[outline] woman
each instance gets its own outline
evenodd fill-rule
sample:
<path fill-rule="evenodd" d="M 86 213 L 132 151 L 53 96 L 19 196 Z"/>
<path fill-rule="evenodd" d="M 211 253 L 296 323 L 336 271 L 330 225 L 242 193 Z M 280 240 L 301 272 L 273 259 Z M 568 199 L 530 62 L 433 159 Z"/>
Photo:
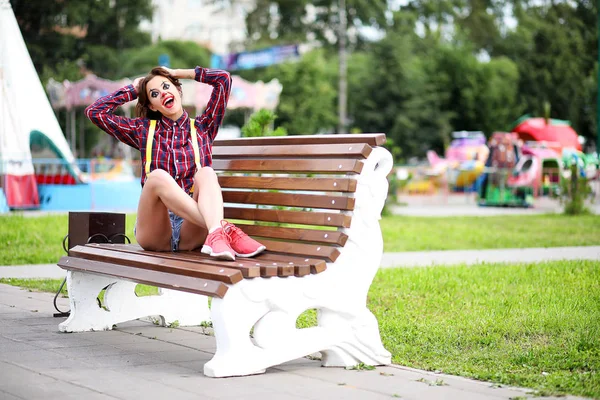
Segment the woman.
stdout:
<path fill-rule="evenodd" d="M 99 99 L 86 109 L 86 115 L 94 124 L 117 139 L 141 152 L 142 170 L 141 178 L 142 190 L 138 206 L 136 226 L 134 230 L 138 244 L 146 250 L 163 251 L 192 250 L 203 245 L 201 252 L 221 259 L 234 260 L 235 256 L 250 257 L 262 252 L 265 247 L 248 236 L 232 224 L 224 220 L 223 198 L 216 174 L 212 167 L 212 145 L 224 116 L 231 88 L 231 76 L 226 71 L 197 67 L 193 69 L 170 69 L 157 66 L 145 77 L 136 79 L 133 83 Z M 179 79 L 191 79 L 214 86 L 211 97 L 204 112 L 192 121 L 182 105 L 182 93 Z M 137 118 L 131 119 L 113 114 L 117 107 L 138 98 L 136 108 Z"/>

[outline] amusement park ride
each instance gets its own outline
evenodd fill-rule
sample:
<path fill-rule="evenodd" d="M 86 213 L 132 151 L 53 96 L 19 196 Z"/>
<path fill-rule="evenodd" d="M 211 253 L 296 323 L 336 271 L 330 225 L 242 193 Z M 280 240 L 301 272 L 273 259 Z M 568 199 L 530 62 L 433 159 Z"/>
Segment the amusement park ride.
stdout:
<path fill-rule="evenodd" d="M 535 197 L 558 193 L 561 178 L 569 173 L 564 169 L 573 163 L 577 164 L 580 176 L 590 179 L 597 175 L 598 159 L 595 154 L 589 155 L 583 154 L 578 136 L 567 121 L 525 116 L 516 121 L 511 132 L 494 132 L 487 142 L 483 133 L 463 131 L 453 133 L 453 139 L 443 158 L 438 156 L 434 151 L 427 151 L 428 166 L 420 179 L 416 179 L 408 183 L 405 188 L 409 193 L 420 192 L 432 192 L 435 188 L 455 192 L 477 192 L 478 204 L 482 206 L 508 206 L 531 207 Z"/>

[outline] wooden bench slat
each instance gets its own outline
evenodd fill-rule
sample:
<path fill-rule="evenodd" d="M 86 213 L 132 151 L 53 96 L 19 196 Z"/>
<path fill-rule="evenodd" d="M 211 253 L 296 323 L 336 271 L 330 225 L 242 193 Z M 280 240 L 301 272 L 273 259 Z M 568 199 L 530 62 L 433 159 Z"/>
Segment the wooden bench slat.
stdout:
<path fill-rule="evenodd" d="M 233 171 L 264 172 L 324 173 L 330 173 L 337 174 L 348 173 L 359 174 L 362 170 L 363 164 L 361 161 L 352 159 L 306 159 L 288 158 L 290 159 L 274 159 L 258 160 L 246 159 L 224 160 L 214 160 L 212 167 L 217 171 Z"/>
<path fill-rule="evenodd" d="M 58 265 L 62 268 L 68 270 L 101 274 L 153 286 L 199 294 L 214 297 L 223 298 L 227 291 L 228 287 L 222 282 L 213 281 L 189 276 L 179 275 L 158 271 L 137 268 L 97 261 L 65 256 L 59 260 Z"/>
<path fill-rule="evenodd" d="M 348 178 L 314 178 L 292 177 L 275 177 L 253 176 L 231 176 L 219 175 L 218 178 L 221 188 L 228 188 L 261 189 L 286 190 L 311 191 L 348 192 L 355 192 L 357 185 L 356 179 Z"/>
<path fill-rule="evenodd" d="M 329 261 L 333 262 L 336 260 L 340 253 L 337 248 L 330 246 L 314 244 L 305 244 L 294 242 L 275 241 L 275 240 L 262 239 L 261 243 L 265 245 L 270 252 L 294 255 L 298 255 L 308 257 L 314 257 L 323 258 Z"/>
<path fill-rule="evenodd" d="M 293 256 L 288 254 L 284 254 L 272 253 L 267 250 L 266 252 L 262 253 L 258 256 L 254 258 L 260 261 L 262 261 L 290 262 L 294 262 L 294 265 L 307 265 L 310 269 L 310 274 L 317 274 L 322 272 L 326 270 L 326 261 L 321 259 L 309 258 L 298 256 Z"/>
<path fill-rule="evenodd" d="M 313 274 L 318 274 L 317 269 L 312 267 L 308 263 L 302 264 L 294 261 L 290 261 L 291 257 L 275 253 L 262 253 L 262 255 L 269 254 L 276 257 L 269 258 L 263 257 L 260 261 L 263 263 L 271 263 L 271 265 L 274 263 L 278 264 L 287 265 L 294 268 L 294 276 L 303 276 Z M 302 260 L 298 258 L 297 260 Z"/>
<path fill-rule="evenodd" d="M 237 257 L 235 261 L 220 261 L 203 254 L 199 250 L 187 251 L 179 251 L 175 253 L 143 250 L 138 244 L 100 243 L 90 243 L 85 247 L 93 247 L 128 253 L 144 255 L 148 254 L 154 256 L 174 260 L 189 261 L 195 263 L 212 263 L 217 266 L 221 266 L 240 270 L 245 278 L 254 278 L 260 276 L 267 278 L 278 276 L 284 277 L 293 275 L 297 276 L 301 276 L 321 272 L 325 269 L 314 268 L 304 260 L 299 258 L 294 258 L 290 265 L 291 258 L 280 257 L 276 259 L 258 259 L 258 257 L 248 258 Z"/>
<path fill-rule="evenodd" d="M 195 263 L 211 263 L 217 266 L 223 266 L 228 268 L 239 269 L 245 278 L 251 278 L 260 276 L 268 278 L 269 277 L 280 276 L 284 277 L 293 275 L 302 276 L 315 271 L 321 272 L 320 270 L 311 268 L 309 264 L 302 259 L 294 259 L 290 265 L 290 258 L 284 259 L 285 258 L 260 260 L 256 257 L 252 258 L 244 258 L 238 257 L 234 262 L 217 260 L 206 255 L 197 250 L 192 251 L 166 252 L 156 252 L 144 250 L 137 244 L 104 244 L 88 244 L 85 246 L 101 248 L 122 252 L 145 255 L 147 254 L 158 257 L 174 260 L 189 261 Z"/>
<path fill-rule="evenodd" d="M 226 190 L 222 192 L 224 203 L 252 204 L 310 208 L 342 210 L 354 210 L 355 199 L 350 197 L 342 196 L 323 195 L 290 193 L 266 192 L 259 192 L 237 191 Z"/>
<path fill-rule="evenodd" d="M 275 157 L 306 157 L 317 158 L 321 157 L 332 158 L 355 158 L 364 159 L 368 157 L 372 151 L 372 147 L 364 143 L 341 143 L 339 144 L 318 144 L 296 145 L 247 146 L 218 146 L 213 148 L 213 160 L 221 159 L 240 158 L 254 158 L 258 157 L 262 158 Z"/>
<path fill-rule="evenodd" d="M 248 260 L 243 259 L 238 259 L 234 262 L 220 260 L 213 258 L 198 251 L 196 252 L 180 251 L 175 253 L 171 252 L 157 252 L 145 250 L 138 245 L 128 244 L 110 244 L 105 243 L 101 244 L 87 244 L 88 247 L 94 247 L 140 255 L 148 255 L 173 260 L 187 261 L 196 264 L 207 264 L 219 267 L 225 267 L 240 270 L 244 278 L 252 278 L 261 276 L 261 270 Z"/>
<path fill-rule="evenodd" d="M 369 134 L 347 134 L 292 136 L 260 137 L 227 139 L 217 139 L 213 142 L 213 146 L 254 146 L 277 145 L 293 145 L 316 144 L 362 143 L 365 143 L 371 146 L 380 146 L 384 144 L 387 136 L 383 133 L 371 133 Z"/>
<path fill-rule="evenodd" d="M 285 223 L 305 225 L 341 227 L 349 228 L 351 223 L 351 216 L 340 213 L 318 212 L 266 209 L 246 208 L 225 206 L 225 218 L 230 219 L 271 222 Z"/>
<path fill-rule="evenodd" d="M 340 246 L 344 246 L 347 240 L 347 236 L 345 233 L 338 231 L 307 229 L 271 226 L 251 225 L 237 223 L 236 226 L 243 230 L 247 234 L 251 236 L 255 236 L 288 240 L 312 242 L 318 243 L 331 244 Z"/>
<path fill-rule="evenodd" d="M 173 260 L 145 255 L 135 254 L 124 252 L 119 252 L 91 246 L 76 246 L 69 250 L 69 255 L 96 261 L 106 262 L 110 262 L 121 265 L 156 271 L 165 272 L 205 279 L 219 281 L 230 284 L 237 283 L 243 279 L 241 271 L 231 268 L 211 265 L 192 263 L 185 261 Z"/>

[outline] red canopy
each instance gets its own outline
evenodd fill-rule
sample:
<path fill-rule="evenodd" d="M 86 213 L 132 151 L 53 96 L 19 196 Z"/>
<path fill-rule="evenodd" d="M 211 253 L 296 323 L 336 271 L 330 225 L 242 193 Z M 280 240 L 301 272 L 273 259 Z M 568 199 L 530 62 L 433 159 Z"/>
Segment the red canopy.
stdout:
<path fill-rule="evenodd" d="M 564 122 L 558 122 L 551 119 L 547 121 L 543 118 L 528 118 L 515 127 L 513 130 L 524 142 L 530 141 L 545 142 L 548 148 L 552 149 L 561 155 L 564 148 L 573 148 L 581 151 L 582 147 L 578 140 L 578 136 L 571 126 Z"/>

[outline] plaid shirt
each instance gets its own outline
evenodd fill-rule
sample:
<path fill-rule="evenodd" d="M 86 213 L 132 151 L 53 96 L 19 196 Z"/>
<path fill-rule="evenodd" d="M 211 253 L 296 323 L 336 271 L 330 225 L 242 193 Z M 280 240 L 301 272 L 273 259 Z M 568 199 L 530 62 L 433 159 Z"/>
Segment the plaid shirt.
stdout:
<path fill-rule="evenodd" d="M 163 117 L 157 121 L 153 145 L 150 170 L 161 169 L 167 171 L 186 192 L 190 193 L 196 168 L 188 113 L 184 110 L 183 115 L 176 121 Z M 137 98 L 137 93 L 133 85 L 128 85 L 107 96 L 102 97 L 86 108 L 85 113 L 94 124 L 120 141 L 140 151 L 142 164 L 141 169 L 141 185 L 145 183 L 146 147 L 150 120 L 146 118 L 137 118 L 133 119 L 115 115 L 114 110 L 119 106 Z M 212 145 L 224 116 L 231 89 L 231 77 L 227 71 L 195 67 L 195 80 L 214 87 L 209 101 L 203 114 L 195 118 L 201 166 L 212 166 Z"/>

